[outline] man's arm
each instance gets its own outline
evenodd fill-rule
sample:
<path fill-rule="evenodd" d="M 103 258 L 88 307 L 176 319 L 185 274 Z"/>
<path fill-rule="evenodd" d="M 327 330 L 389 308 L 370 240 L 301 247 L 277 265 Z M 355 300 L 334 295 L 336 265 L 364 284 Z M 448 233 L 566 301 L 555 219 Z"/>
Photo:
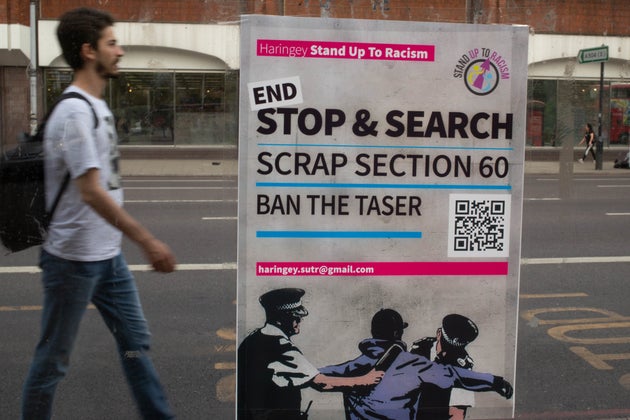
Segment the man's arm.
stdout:
<path fill-rule="evenodd" d="M 377 384 L 383 376 L 385 372 L 374 370 L 374 360 L 367 359 L 363 355 L 357 358 L 337 365 L 332 365 L 324 367 L 318 369 L 320 373 L 312 380 L 313 387 L 321 391 L 339 391 L 356 386 L 368 386 Z"/>
<path fill-rule="evenodd" d="M 456 371 L 458 380 L 456 382 L 456 386 L 472 391 L 493 391 L 507 399 L 511 399 L 513 392 L 513 388 L 511 384 L 502 377 L 493 375 L 488 373 L 483 373 L 467 369 L 452 366 L 451 368 Z"/>
<path fill-rule="evenodd" d="M 319 373 L 329 376 L 359 376 L 368 372 L 374 368 L 375 361 L 373 359 L 369 359 L 362 355 L 354 359 L 338 364 L 318 368 Z"/>
<path fill-rule="evenodd" d="M 369 386 L 378 384 L 381 380 L 385 372 L 372 369 L 365 375 L 354 377 L 335 377 L 322 374 L 321 373 L 315 376 L 312 383 L 314 388 L 324 391 L 339 391 L 348 388 L 360 386 Z"/>
<path fill-rule="evenodd" d="M 478 392 L 489 391 L 494 391 L 507 399 L 511 398 L 513 391 L 511 384 L 501 377 L 487 373 L 483 373 L 463 368 L 431 362 L 423 356 L 419 356 L 408 364 L 418 371 L 419 378 L 424 382 L 431 383 L 441 388 L 446 389 L 452 387 L 456 387 Z"/>
<path fill-rule="evenodd" d="M 141 247 L 147 259 L 156 271 L 167 273 L 175 270 L 175 258 L 168 246 L 153 236 L 150 232 L 113 200 L 110 196 L 101 186 L 99 182 L 99 170 L 93 167 L 75 180 L 77 184 L 82 200 L 109 223 L 118 229 L 126 236 Z"/>

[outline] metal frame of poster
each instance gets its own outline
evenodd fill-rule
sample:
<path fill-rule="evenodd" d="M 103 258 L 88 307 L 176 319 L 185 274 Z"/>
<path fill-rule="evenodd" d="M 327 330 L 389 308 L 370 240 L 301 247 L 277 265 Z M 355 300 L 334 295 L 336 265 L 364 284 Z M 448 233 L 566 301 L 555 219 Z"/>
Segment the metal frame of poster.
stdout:
<path fill-rule="evenodd" d="M 276 321 L 278 340 L 298 352 L 278 362 L 270 355 L 258 385 L 284 392 L 288 387 L 299 391 L 300 409 L 314 419 L 343 418 L 344 409 L 357 419 L 371 399 L 388 399 L 377 393 L 402 360 L 435 369 L 465 376 L 461 369 L 487 373 L 513 384 L 515 376 L 517 318 L 525 137 L 528 27 L 523 26 L 458 24 L 285 17 L 251 15 L 242 17 L 239 165 L 239 196 L 237 312 L 238 386 L 252 380 L 250 359 L 268 350 L 246 350 L 245 341 L 266 333 Z M 383 321 L 388 334 L 401 326 L 401 336 L 393 338 L 403 349 L 376 384 L 338 387 L 326 393 L 328 375 L 344 376 L 332 366 L 344 365 L 348 375 L 361 376 L 369 366 L 353 371 L 344 363 L 378 359 L 387 348 L 368 354 Z M 474 394 L 467 412 L 477 418 L 505 418 L 514 415 L 514 398 L 507 399 L 496 384 L 479 386 Z M 427 375 L 398 371 L 399 379 L 388 391 L 408 395 L 409 418 L 415 418 L 421 396 L 431 394 L 419 385 L 432 382 Z M 448 357 L 425 353 L 436 339 L 451 350 Z M 272 313 L 292 314 L 298 325 L 281 326 Z M 288 359 L 309 365 L 304 371 L 283 372 Z M 388 404 L 365 408 L 371 410 L 400 409 Z M 442 383 L 433 384 L 448 389 L 468 382 Z M 457 316 L 461 324 L 448 324 Z"/>

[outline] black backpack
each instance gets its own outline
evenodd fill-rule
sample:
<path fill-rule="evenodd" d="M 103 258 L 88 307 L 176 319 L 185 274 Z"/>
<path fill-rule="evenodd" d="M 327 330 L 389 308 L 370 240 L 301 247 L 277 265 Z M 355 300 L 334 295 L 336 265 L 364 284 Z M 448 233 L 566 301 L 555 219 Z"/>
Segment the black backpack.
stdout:
<path fill-rule="evenodd" d="M 82 95 L 76 92 L 69 92 L 61 95 L 50 109 L 37 129 L 35 134 L 26 136 L 14 149 L 8 151 L 0 156 L 0 241 L 9 252 L 17 252 L 33 246 L 40 245 L 44 242 L 50 221 L 62 195 L 70 180 L 70 173 L 66 175 L 51 207 L 50 211 L 46 211 L 45 200 L 44 165 L 43 139 L 46 121 L 54 109 L 62 100 L 70 98 L 77 98 L 85 101 L 89 104 L 95 119 L 94 128 L 98 127 L 98 118 L 95 111 L 89 101 Z"/>

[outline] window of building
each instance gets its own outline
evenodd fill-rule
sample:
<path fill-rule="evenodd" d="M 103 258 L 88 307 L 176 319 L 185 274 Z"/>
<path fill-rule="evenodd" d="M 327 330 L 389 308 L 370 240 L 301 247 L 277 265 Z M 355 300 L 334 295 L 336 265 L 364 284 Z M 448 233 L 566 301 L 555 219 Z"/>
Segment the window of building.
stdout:
<path fill-rule="evenodd" d="M 172 72 L 123 72 L 117 79 L 111 79 L 106 89 L 105 98 L 115 116 L 120 143 L 126 145 L 228 145 L 233 146 L 237 145 L 238 107 L 238 72 Z M 72 81 L 72 74 L 69 70 L 49 69 L 45 71 L 46 99 L 46 109 Z"/>
<path fill-rule="evenodd" d="M 601 91 L 601 137 L 606 145 L 626 144 L 630 135 L 630 85 L 626 84 L 606 81 L 602 91 L 598 80 L 552 80 L 530 79 L 528 83 L 527 136 L 527 144 L 531 146 L 560 146 L 567 141 L 577 144 L 582 138 L 585 124 L 590 123 L 597 134 L 599 130 L 600 96 Z"/>

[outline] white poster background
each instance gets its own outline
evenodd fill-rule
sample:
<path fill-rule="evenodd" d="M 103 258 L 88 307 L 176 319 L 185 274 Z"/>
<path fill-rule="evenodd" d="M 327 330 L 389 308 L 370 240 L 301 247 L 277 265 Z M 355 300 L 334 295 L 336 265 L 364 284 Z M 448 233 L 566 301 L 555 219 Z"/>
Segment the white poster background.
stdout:
<path fill-rule="evenodd" d="M 243 16 L 241 28 L 241 91 L 239 165 L 238 290 L 237 344 L 265 320 L 258 298 L 263 292 L 280 287 L 299 287 L 306 291 L 303 301 L 309 312 L 293 340 L 315 367 L 341 363 L 359 356 L 358 343 L 369 336 L 372 315 L 381 308 L 395 308 L 409 324 L 402 339 L 410 345 L 416 339 L 434 335 L 444 315 L 455 312 L 468 316 L 479 326 L 480 336 L 467 347 L 477 370 L 503 376 L 514 385 L 526 105 L 527 27 L 517 26 L 449 24 L 260 16 Z M 504 201 L 505 214 L 487 220 L 503 224 L 500 249 L 453 253 L 453 241 L 454 196 Z M 311 399 L 310 419 L 343 418 L 342 394 L 302 391 L 304 409 Z M 494 393 L 477 393 L 475 408 L 469 412 L 478 418 L 504 418 L 513 415 L 514 398 L 507 401 Z M 372 263 L 391 263 L 382 274 L 364 275 Z M 459 263 L 473 263 L 472 272 L 449 273 Z M 424 273 L 425 263 L 438 264 L 437 272 Z M 487 80 L 474 79 L 474 70 Z M 460 131 L 462 115 L 468 121 Z M 500 274 L 483 272 L 499 268 Z"/>

